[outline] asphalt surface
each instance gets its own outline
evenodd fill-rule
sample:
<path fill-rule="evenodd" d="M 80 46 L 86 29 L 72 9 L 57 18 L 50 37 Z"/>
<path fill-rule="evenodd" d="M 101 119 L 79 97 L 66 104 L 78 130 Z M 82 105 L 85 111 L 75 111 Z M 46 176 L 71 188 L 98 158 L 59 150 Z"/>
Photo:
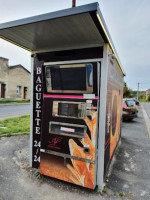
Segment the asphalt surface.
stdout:
<path fill-rule="evenodd" d="M 138 116 L 137 118 L 130 122 L 124 122 L 122 125 L 122 142 L 117 152 L 116 158 L 116 162 L 114 163 L 112 172 L 109 179 L 109 184 L 108 182 L 107 187 L 111 189 L 114 193 L 124 192 L 126 197 L 128 197 L 124 199 L 141 200 L 149 200 L 150 198 L 150 139 L 148 138 L 147 131 L 143 117 L 141 109 L 141 107 L 139 107 L 139 111 Z M 149 105 L 149 110 L 150 108 L 150 103 Z"/>
<path fill-rule="evenodd" d="M 0 107 L 0 120 L 5 119 L 9 117 L 12 117 L 24 115 L 29 115 L 30 113 L 30 104 L 16 104 L 12 105 L 12 104 L 9 105 L 5 104 L 1 104 Z"/>
<path fill-rule="evenodd" d="M 102 196 L 99 192 L 93 191 L 74 185 L 61 181 L 52 178 L 44 177 L 37 179 L 34 170 L 29 167 L 29 136 L 19 136 L 7 138 L 2 138 L 0 141 L 0 200 L 54 200 L 63 200 L 70 199 L 75 200 L 82 199 L 99 200 L 103 199 L 108 200 L 121 200 L 119 199 L 128 200 L 150 200 L 150 139 L 148 139 L 147 133 L 142 113 L 140 106 L 139 111 L 139 116 L 131 122 L 124 122 L 122 125 L 122 138 L 121 143 L 118 149 L 114 160 L 114 164 L 111 170 L 110 176 L 107 179 L 105 191 Z M 123 194 L 123 197 L 118 196 Z"/>

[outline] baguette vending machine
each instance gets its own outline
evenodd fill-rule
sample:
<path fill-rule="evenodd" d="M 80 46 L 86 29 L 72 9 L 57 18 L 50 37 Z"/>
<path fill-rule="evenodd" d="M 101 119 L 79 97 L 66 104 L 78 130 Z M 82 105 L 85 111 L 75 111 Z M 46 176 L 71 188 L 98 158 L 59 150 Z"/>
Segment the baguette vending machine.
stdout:
<path fill-rule="evenodd" d="M 40 167 L 40 173 L 46 175 L 90 188 L 94 188 L 96 184 L 95 162 L 96 158 L 97 133 L 98 125 L 97 121 L 98 117 L 98 91 L 99 87 L 98 87 L 100 67 L 100 63 L 96 62 L 87 62 L 89 63 L 67 64 L 59 64 L 53 65 L 44 63 L 44 78 L 45 82 L 44 84 L 45 92 L 43 106 L 43 118 L 42 131 L 41 144 Z"/>
<path fill-rule="evenodd" d="M 4 24 L 0 24 L 0 37 L 31 52 L 32 65 L 31 68 L 31 113 L 30 136 L 30 165 L 34 168 L 39 168 L 41 174 L 55 178 L 92 189 L 98 186 L 99 190 L 103 189 L 104 180 L 107 173 L 116 148 L 119 142 L 120 137 L 121 117 L 121 109 L 123 90 L 123 77 L 125 74 L 122 68 L 112 41 L 101 12 L 97 3 L 81 6 L 16 21 Z"/>

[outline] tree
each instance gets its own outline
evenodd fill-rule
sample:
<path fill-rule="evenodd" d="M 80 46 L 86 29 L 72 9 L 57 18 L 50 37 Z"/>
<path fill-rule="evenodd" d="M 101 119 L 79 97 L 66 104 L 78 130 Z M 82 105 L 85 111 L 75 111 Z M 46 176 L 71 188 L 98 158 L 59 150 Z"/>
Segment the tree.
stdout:
<path fill-rule="evenodd" d="M 141 94 L 139 97 L 139 99 L 146 100 L 146 95 L 145 94 Z"/>
<path fill-rule="evenodd" d="M 124 82 L 123 94 L 123 98 L 131 98 L 131 89 L 128 88 L 126 82 Z"/>

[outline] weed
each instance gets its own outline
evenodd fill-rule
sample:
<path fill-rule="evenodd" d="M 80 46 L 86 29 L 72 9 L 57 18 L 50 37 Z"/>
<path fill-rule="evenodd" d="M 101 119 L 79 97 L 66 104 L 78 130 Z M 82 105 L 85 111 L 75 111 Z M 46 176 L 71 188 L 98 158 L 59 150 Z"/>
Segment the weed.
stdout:
<path fill-rule="evenodd" d="M 104 187 L 102 191 L 105 195 L 107 192 L 106 188 Z"/>
<path fill-rule="evenodd" d="M 116 157 L 119 151 L 119 148 L 118 147 L 115 151 L 115 152 Z"/>
<path fill-rule="evenodd" d="M 125 195 L 124 192 L 120 192 L 119 195 L 121 197 L 123 197 Z"/>
<path fill-rule="evenodd" d="M 106 184 L 107 183 L 109 182 L 109 178 L 107 176 L 105 179 Z"/>
<path fill-rule="evenodd" d="M 35 172 L 36 177 L 39 179 L 43 176 L 41 175 L 39 169 L 38 168 Z"/>
<path fill-rule="evenodd" d="M 96 186 L 94 191 L 96 192 L 100 191 L 98 189 L 98 186 Z"/>

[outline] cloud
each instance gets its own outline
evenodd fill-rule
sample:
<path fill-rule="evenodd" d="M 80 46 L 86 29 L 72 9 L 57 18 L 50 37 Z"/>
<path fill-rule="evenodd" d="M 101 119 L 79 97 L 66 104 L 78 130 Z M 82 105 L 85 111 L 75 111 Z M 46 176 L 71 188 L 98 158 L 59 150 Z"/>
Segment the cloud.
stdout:
<path fill-rule="evenodd" d="M 1 39 L 0 40 L 0 57 L 8 58 L 9 60 L 9 65 L 14 65 L 21 64 L 25 67 L 30 71 L 31 67 L 31 60 L 30 53 L 27 51 L 14 45 L 7 42 Z"/>
<path fill-rule="evenodd" d="M 150 0 L 98 0 L 99 4 L 101 10 L 107 25 L 120 59 L 123 67 L 127 75 L 125 79 L 129 84 L 130 88 L 136 88 L 137 82 L 149 82 L 150 54 L 150 48 L 149 50 L 150 42 L 150 10 L 149 12 L 150 4 Z M 71 0 L 62 0 L 64 1 L 56 0 L 55 1 L 49 0 L 28 0 L 24 1 L 16 0 L 11 1 L 9 0 L 0 0 L 0 23 L 4 22 L 27 17 L 31 16 L 63 9 L 71 7 Z M 27 52 L 19 48 L 7 43 L 0 40 L 0 56 L 6 57 L 10 59 L 10 64 L 16 64 L 20 63 L 29 69 L 30 61 L 30 53 Z M 95 0 L 77 0 L 77 6 L 83 4 L 81 5 L 95 2 Z M 148 84 L 144 86 L 150 88 L 150 84 Z"/>

